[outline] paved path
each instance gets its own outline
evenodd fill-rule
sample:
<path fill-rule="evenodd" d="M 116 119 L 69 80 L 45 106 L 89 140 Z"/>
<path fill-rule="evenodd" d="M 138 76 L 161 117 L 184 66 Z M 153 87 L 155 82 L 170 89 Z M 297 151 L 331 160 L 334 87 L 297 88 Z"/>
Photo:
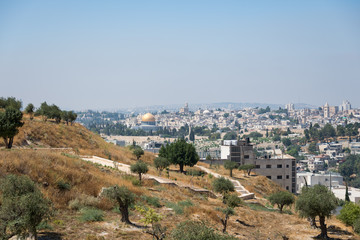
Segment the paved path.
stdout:
<path fill-rule="evenodd" d="M 199 193 L 203 193 L 211 197 L 216 197 L 216 195 L 210 191 L 206 189 L 194 187 L 184 183 L 175 181 L 168 179 L 152 175 L 147 174 L 143 174 L 144 179 L 151 179 L 156 181 L 161 184 L 165 184 L 174 185 L 179 187 L 186 188 L 194 192 Z M 103 158 L 95 156 L 82 156 L 81 159 L 87 161 L 105 166 L 111 167 L 119 170 L 120 171 L 130 174 L 132 174 L 130 170 L 130 165 L 125 164 L 113 161 Z"/>
<path fill-rule="evenodd" d="M 207 168 L 202 166 L 197 165 L 195 166 L 206 172 L 213 175 L 213 176 L 217 178 L 222 177 L 224 177 L 228 179 L 233 183 L 235 187 L 235 191 L 239 193 L 239 197 L 245 200 L 246 199 L 251 199 L 255 198 L 255 194 L 253 193 L 251 193 L 243 187 L 239 181 L 219 174 L 214 172 Z"/>

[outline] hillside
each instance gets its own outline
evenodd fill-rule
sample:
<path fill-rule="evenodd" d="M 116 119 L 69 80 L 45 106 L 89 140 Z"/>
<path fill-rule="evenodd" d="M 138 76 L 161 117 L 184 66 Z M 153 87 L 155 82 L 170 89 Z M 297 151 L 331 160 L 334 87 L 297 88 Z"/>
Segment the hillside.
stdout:
<path fill-rule="evenodd" d="M 41 236 L 52 236 L 52 239 L 94 239 L 102 237 L 106 239 L 152 239 L 140 228 L 130 227 L 121 223 L 119 214 L 114 209 L 114 204 L 108 200 L 99 197 L 102 188 L 117 184 L 126 186 L 136 194 L 137 204 L 151 207 L 163 216 L 162 225 L 166 226 L 169 233 L 177 223 L 190 219 L 203 220 L 216 229 L 221 229 L 221 225 L 217 215 L 221 214 L 215 209 L 223 206 L 221 198 L 212 198 L 193 193 L 187 189 L 169 185 L 162 185 L 150 180 L 145 180 L 142 186 L 132 184 L 136 178 L 113 169 L 100 166 L 83 161 L 77 156 L 82 155 L 96 155 L 132 165 L 136 160 L 129 149 L 106 143 L 101 137 L 89 131 L 81 125 L 76 124 L 72 126 L 50 122 L 44 122 L 39 119 L 31 121 L 25 118 L 25 124 L 20 130 L 19 135 L 15 137 L 14 149 L 10 150 L 0 149 L 0 177 L 9 174 L 27 175 L 38 184 L 44 195 L 52 201 L 55 211 L 54 215 L 48 223 L 48 227 L 41 231 Z M 230 234 L 240 239 L 282 239 L 283 234 L 292 239 L 310 239 L 319 234 L 319 230 L 310 228 L 309 224 L 305 219 L 301 219 L 295 214 L 293 209 L 287 209 L 287 213 L 281 214 L 270 206 L 265 198 L 271 193 L 278 190 L 279 186 L 262 176 L 243 177 L 242 173 L 235 171 L 234 175 L 245 186 L 256 195 L 259 199 L 245 201 L 241 207 L 236 208 L 235 216 L 231 216 L 228 228 Z M 170 178 L 179 182 L 189 183 L 202 188 L 211 189 L 211 182 L 214 178 L 209 175 L 194 178 L 176 172 L 177 167 L 171 167 Z M 329 231 L 329 235 L 337 239 L 360 239 L 353 235 L 351 228 L 346 227 L 333 217 L 327 222 L 328 226 L 333 225 L 336 231 Z M 81 213 L 79 205 L 95 207 L 104 211 L 104 220 L 99 222 L 84 222 L 80 220 Z M 135 223 L 143 225 L 140 221 L 141 217 L 139 213 L 132 208 L 129 218 Z M 141 158 L 151 165 L 155 155 L 147 153 Z M 213 169 L 223 175 L 229 174 L 221 166 Z M 156 170 L 150 165 L 150 174 L 157 175 Z M 54 150 L 50 148 L 71 148 L 74 150 Z M 241 220 L 245 225 L 236 221 Z"/>

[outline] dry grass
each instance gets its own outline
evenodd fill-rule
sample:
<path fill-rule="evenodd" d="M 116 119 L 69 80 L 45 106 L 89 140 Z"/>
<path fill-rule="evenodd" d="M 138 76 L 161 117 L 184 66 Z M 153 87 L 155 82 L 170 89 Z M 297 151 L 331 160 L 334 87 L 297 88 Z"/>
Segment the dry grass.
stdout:
<path fill-rule="evenodd" d="M 215 208 L 224 206 L 221 199 L 212 199 L 197 195 L 186 189 L 173 186 L 156 184 L 152 181 L 145 180 L 143 186 L 133 186 L 130 178 L 124 178 L 120 172 L 88 163 L 76 158 L 47 150 L 24 150 L 19 148 L 30 147 L 71 147 L 80 155 L 95 155 L 116 160 L 123 163 L 131 164 L 137 161 L 130 150 L 107 143 L 99 136 L 79 125 L 69 126 L 36 120 L 32 121 L 26 120 L 15 140 L 16 150 L 0 150 L 0 177 L 10 173 L 15 174 L 28 175 L 31 179 L 39 184 L 44 195 L 50 199 L 58 210 L 57 215 L 52 218 L 50 223 L 53 227 L 53 232 L 62 234 L 62 239 L 95 239 L 90 237 L 104 235 L 105 239 L 150 239 L 149 235 L 144 234 L 141 229 L 132 228 L 121 223 L 118 214 L 111 211 L 114 204 L 104 199 L 97 202 L 97 207 L 105 210 L 105 221 L 98 223 L 84 223 L 78 220 L 79 212 L 70 210 L 68 206 L 69 201 L 76 199 L 84 199 L 88 196 L 97 197 L 102 188 L 116 184 L 128 186 L 138 197 L 137 204 L 146 204 L 141 198 L 141 194 L 158 198 L 163 207 L 167 202 L 176 203 L 180 201 L 190 200 L 194 206 L 184 207 L 184 213 L 179 215 L 165 207 L 154 209 L 163 216 L 162 224 L 168 227 L 169 231 L 182 221 L 190 219 L 203 220 L 218 229 L 222 229 L 218 217 L 219 213 Z M 230 218 L 228 232 L 240 239 L 281 239 L 281 235 L 285 235 L 293 239 L 310 239 L 319 234 L 319 230 L 310 228 L 307 221 L 295 215 L 280 214 L 276 211 L 253 210 L 248 205 L 236 208 L 236 214 Z M 243 185 L 258 196 L 266 196 L 281 188 L 265 177 L 258 176 L 244 177 L 242 173 L 234 170 L 234 177 L 238 178 Z M 171 166 L 170 179 L 196 186 L 211 189 L 211 180 L 208 176 L 200 177 L 193 177 L 178 173 L 178 167 Z M 330 235 L 339 239 L 360 239 L 351 235 L 352 230 L 346 227 L 333 218 L 329 220 L 328 225 L 335 225 L 351 234 Z M 57 187 L 60 180 L 71 185 L 70 190 L 61 190 Z M 132 211 L 130 218 L 134 223 L 139 223 L 141 216 L 136 212 Z M 155 155 L 147 153 L 141 158 L 151 165 Z M 213 170 L 221 174 L 228 175 L 228 171 L 221 167 Z M 238 219 L 256 227 L 247 227 L 238 223 L 235 219 Z M 154 175 L 158 174 L 154 168 L 150 166 L 150 173 Z M 264 199 L 254 201 L 264 205 L 268 201 Z M 163 172 L 162 177 L 166 177 L 167 173 Z"/>

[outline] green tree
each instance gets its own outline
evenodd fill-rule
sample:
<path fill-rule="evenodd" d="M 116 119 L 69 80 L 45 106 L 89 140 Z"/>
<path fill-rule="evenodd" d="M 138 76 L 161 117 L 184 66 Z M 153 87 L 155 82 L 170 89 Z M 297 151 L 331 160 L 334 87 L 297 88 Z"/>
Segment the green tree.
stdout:
<path fill-rule="evenodd" d="M 213 228 L 209 227 L 207 223 L 189 220 L 184 222 L 179 223 L 176 227 L 172 232 L 171 237 L 171 239 L 176 240 L 231 240 L 235 240 L 235 238 L 228 235 L 223 235 L 219 233 L 216 232 Z"/>
<path fill-rule="evenodd" d="M 159 175 L 161 175 L 161 172 L 165 169 L 170 166 L 170 161 L 166 158 L 162 157 L 158 157 L 154 159 L 154 164 L 155 168 L 159 171 Z"/>
<path fill-rule="evenodd" d="M 283 207 L 287 205 L 289 206 L 293 204 L 295 200 L 293 194 L 287 191 L 280 191 L 275 193 L 274 193 L 269 196 L 269 201 L 270 201 L 272 205 L 277 205 L 279 209 L 280 213 L 282 213 Z"/>
<path fill-rule="evenodd" d="M 115 186 L 107 188 L 103 190 L 102 195 L 112 200 L 117 202 L 119 206 L 119 210 L 120 210 L 122 216 L 121 221 L 126 223 L 128 224 L 132 224 L 129 219 L 129 209 L 128 211 L 129 206 L 133 204 L 135 201 L 135 194 L 130 191 L 126 186 L 121 186 L 115 185 Z"/>
<path fill-rule="evenodd" d="M 9 239 L 17 234 L 21 237 L 25 237 L 30 234 L 37 240 L 37 232 L 36 227 L 44 220 L 48 219 L 51 215 L 50 202 L 44 198 L 42 194 L 33 181 L 32 181 L 26 176 L 21 176 L 9 175 L 0 182 L 0 193 L 1 191 L 0 200 L 1 203 L 0 208 L 0 239 Z"/>
<path fill-rule="evenodd" d="M 191 130 L 189 136 L 189 140 L 193 142 L 195 141 L 195 135 L 193 130 Z"/>
<path fill-rule="evenodd" d="M 2 137 L 4 141 L 5 145 L 6 148 L 11 149 L 13 144 L 14 137 L 18 134 L 19 130 L 19 128 L 23 126 L 24 123 L 21 121 L 23 115 L 21 111 L 17 109 L 10 107 L 11 108 L 6 108 L 5 112 L 0 111 L 0 137 Z"/>
<path fill-rule="evenodd" d="M 311 142 L 309 145 L 308 149 L 309 153 L 315 154 L 318 150 L 318 148 L 316 142 Z"/>
<path fill-rule="evenodd" d="M 245 165 L 240 165 L 238 168 L 239 171 L 243 171 L 244 173 L 244 177 L 247 173 L 248 176 L 250 176 L 252 170 L 256 168 L 257 167 L 253 164 L 243 164 Z"/>
<path fill-rule="evenodd" d="M 347 202 L 340 211 L 340 214 L 336 217 L 340 220 L 345 224 L 349 226 L 353 226 L 356 219 L 359 218 L 360 214 L 360 206 L 357 204 L 351 202 Z"/>
<path fill-rule="evenodd" d="M 230 216 L 235 214 L 234 208 L 240 206 L 241 202 L 242 203 L 241 199 L 236 195 L 238 194 L 230 194 L 232 195 L 228 195 L 225 200 L 225 204 L 228 206 L 225 208 L 221 208 L 217 209 L 220 210 L 225 215 L 224 218 L 218 216 L 223 226 L 223 228 L 222 232 L 225 233 L 227 228 L 227 224 L 230 217 Z"/>
<path fill-rule="evenodd" d="M 144 156 L 144 152 L 141 147 L 137 147 L 133 150 L 133 153 L 136 157 L 138 161 L 143 154 Z"/>
<path fill-rule="evenodd" d="M 224 162 L 224 168 L 228 170 L 229 170 L 230 177 L 232 177 L 233 168 L 234 169 L 236 169 L 238 165 L 237 163 L 229 160 L 228 160 Z"/>
<path fill-rule="evenodd" d="M 162 147 L 159 152 L 159 156 L 162 157 L 169 159 L 172 164 L 179 165 L 180 169 L 180 172 L 183 173 L 184 171 L 184 166 L 188 166 L 192 167 L 193 166 L 199 161 L 199 157 L 193 144 L 189 143 L 188 143 L 183 139 L 179 139 L 170 144 L 166 145 L 166 147 Z"/>
<path fill-rule="evenodd" d="M 25 113 L 29 114 L 30 116 L 30 120 L 34 119 L 33 118 L 34 111 L 35 109 L 34 105 L 30 103 L 30 105 L 29 103 L 25 109 Z"/>
<path fill-rule="evenodd" d="M 141 183 L 142 178 L 142 174 L 144 174 L 148 172 L 148 167 L 146 163 L 142 161 L 137 161 L 136 163 L 130 166 L 130 168 L 131 172 L 136 173 L 138 174 L 140 183 Z"/>
<path fill-rule="evenodd" d="M 229 113 L 224 113 L 223 116 L 224 118 L 228 118 L 229 117 Z"/>
<path fill-rule="evenodd" d="M 8 108 L 12 108 L 20 110 L 22 106 L 22 102 L 13 97 L 8 97 L 7 99 L 3 98 L 0 98 L 0 108 L 4 108 L 2 109 Z"/>
<path fill-rule="evenodd" d="M 237 133 L 232 131 L 230 132 L 228 132 L 224 135 L 223 140 L 236 140 L 237 138 Z"/>
<path fill-rule="evenodd" d="M 71 111 L 69 113 L 69 120 L 71 124 L 72 126 L 73 124 L 73 123 L 77 118 L 77 114 L 75 112 Z"/>
<path fill-rule="evenodd" d="M 345 196 L 345 200 L 346 202 L 350 202 L 350 200 L 348 190 L 348 185 L 346 181 L 346 187 Z"/>
<path fill-rule="evenodd" d="M 291 145 L 292 144 L 290 139 L 288 138 L 284 138 L 283 137 L 282 142 L 284 145 L 285 146 L 287 147 Z"/>
<path fill-rule="evenodd" d="M 225 202 L 226 196 L 229 192 L 234 192 L 235 190 L 234 184 L 228 179 L 224 178 L 225 177 L 221 177 L 216 179 L 212 182 L 212 184 L 213 190 L 218 193 L 222 194 L 223 198 L 224 203 Z"/>
<path fill-rule="evenodd" d="M 154 209 L 152 208 L 146 208 L 139 206 L 135 206 L 135 209 L 141 213 L 141 214 L 145 217 L 139 221 L 142 222 L 146 225 L 145 226 L 150 224 L 151 226 L 151 230 L 145 230 L 145 234 L 146 233 L 152 236 L 157 240 L 161 240 L 165 239 L 166 235 L 166 227 L 162 227 L 158 222 L 162 220 L 162 216 L 156 213 Z"/>
<path fill-rule="evenodd" d="M 303 188 L 301 193 L 298 198 L 296 202 L 296 208 L 300 213 L 300 217 L 307 217 L 312 218 L 319 217 L 321 231 L 320 238 L 328 238 L 327 233 L 327 228 L 325 222 L 325 218 L 330 217 L 333 210 L 335 210 L 337 206 L 337 199 L 334 195 L 326 186 L 320 185 L 316 185 L 311 188 Z"/>

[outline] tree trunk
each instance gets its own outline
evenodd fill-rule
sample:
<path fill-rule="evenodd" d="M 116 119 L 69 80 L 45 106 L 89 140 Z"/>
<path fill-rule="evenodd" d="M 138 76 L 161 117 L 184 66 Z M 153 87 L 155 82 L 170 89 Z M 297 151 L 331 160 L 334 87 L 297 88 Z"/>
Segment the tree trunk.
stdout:
<path fill-rule="evenodd" d="M 8 147 L 6 148 L 11 149 L 12 148 L 14 137 L 11 137 L 9 138 Z"/>
<path fill-rule="evenodd" d="M 224 228 L 223 229 L 223 233 L 227 232 L 226 231 L 227 225 L 227 223 L 229 216 L 230 215 L 226 214 L 225 219 L 226 220 L 222 221 Z"/>
<path fill-rule="evenodd" d="M 141 184 L 141 179 L 142 181 L 141 177 L 141 173 L 139 173 L 139 180 Z"/>
<path fill-rule="evenodd" d="M 232 169 L 230 169 L 230 177 L 232 177 Z"/>
<path fill-rule="evenodd" d="M 129 216 L 128 207 L 127 207 L 120 205 L 119 208 L 121 212 L 122 216 L 121 221 L 126 223 L 128 224 L 132 224 L 129 219 Z"/>
<path fill-rule="evenodd" d="M 279 205 L 279 210 L 281 214 L 284 206 L 283 205 Z"/>
<path fill-rule="evenodd" d="M 321 231 L 321 238 L 326 239 L 328 238 L 327 233 L 327 227 L 325 223 L 325 218 L 324 216 L 320 216 L 319 218 Z"/>
<path fill-rule="evenodd" d="M 183 164 L 179 164 L 180 168 L 180 173 L 181 173 L 185 172 L 183 171 L 184 165 Z"/>

